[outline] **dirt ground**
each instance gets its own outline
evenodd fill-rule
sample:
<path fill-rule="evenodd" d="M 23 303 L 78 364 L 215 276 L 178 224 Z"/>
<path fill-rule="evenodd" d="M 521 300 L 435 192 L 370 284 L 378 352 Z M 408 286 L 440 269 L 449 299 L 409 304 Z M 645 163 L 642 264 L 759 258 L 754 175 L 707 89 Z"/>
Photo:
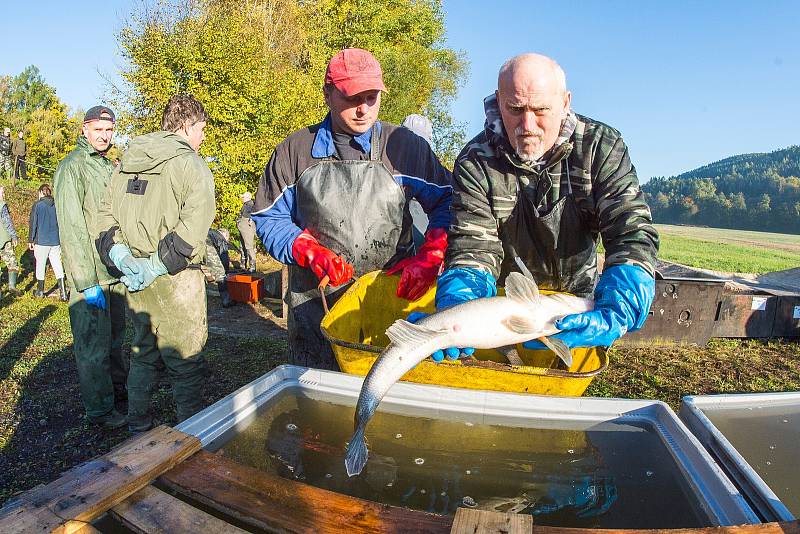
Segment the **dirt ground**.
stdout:
<path fill-rule="evenodd" d="M 219 298 L 209 298 L 208 319 L 210 335 L 217 335 L 243 337 L 263 336 L 286 340 L 286 320 L 280 316 L 281 312 L 281 306 L 279 302 L 274 303 L 269 301 L 265 304 L 260 302 L 251 304 L 239 303 L 229 308 L 222 308 Z"/>

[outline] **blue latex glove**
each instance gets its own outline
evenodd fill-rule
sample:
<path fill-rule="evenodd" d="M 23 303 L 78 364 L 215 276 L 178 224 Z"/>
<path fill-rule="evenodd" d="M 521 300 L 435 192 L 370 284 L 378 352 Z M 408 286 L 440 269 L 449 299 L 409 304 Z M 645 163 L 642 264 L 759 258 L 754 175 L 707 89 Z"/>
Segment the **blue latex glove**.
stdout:
<path fill-rule="evenodd" d="M 435 351 L 431 356 L 432 359 L 437 362 L 441 362 L 446 355 L 449 360 L 457 360 L 461 352 L 469 356 L 475 352 L 475 348 L 471 347 L 460 349 L 452 347 L 444 350 L 445 351 L 439 350 Z M 408 315 L 406 320 L 412 323 L 416 323 L 423 318 L 429 316 L 430 314 L 422 312 L 413 312 Z"/>
<path fill-rule="evenodd" d="M 114 264 L 123 274 L 126 279 L 124 283 L 128 286 L 132 285 L 139 286 L 143 283 L 143 279 L 140 267 L 127 245 L 121 243 L 117 243 L 110 248 L 108 256 Z"/>
<path fill-rule="evenodd" d="M 95 307 L 102 310 L 106 310 L 107 306 L 103 290 L 100 285 L 96 285 L 83 290 L 82 293 L 88 305 Z"/>
<path fill-rule="evenodd" d="M 156 251 L 148 258 L 136 258 L 137 267 L 141 275 L 141 283 L 136 279 L 130 279 L 124 276 L 121 279 L 126 285 L 130 291 L 139 291 L 149 286 L 157 277 L 168 273 L 167 269 L 158 256 Z"/>
<path fill-rule="evenodd" d="M 479 298 L 496 296 L 497 292 L 495 279 L 492 274 L 478 269 L 466 268 L 453 268 L 445 271 L 438 277 L 436 295 L 436 310 L 440 311 L 462 303 Z M 438 350 L 431 355 L 432 359 L 437 362 L 442 361 L 445 355 L 452 360 L 456 360 L 461 352 L 467 355 L 473 354 L 475 349 L 471 347 L 459 348 L 451 347 L 444 350 Z M 426 314 L 423 314 L 415 319 L 410 318 L 416 314 L 412 313 L 407 320 L 414 323 Z"/>
<path fill-rule="evenodd" d="M 562 331 L 553 336 L 563 341 L 569 348 L 598 346 L 609 347 L 616 340 L 629 331 L 635 331 L 642 327 L 648 315 L 655 293 L 655 278 L 641 267 L 630 265 L 614 265 L 604 270 L 595 289 L 595 308 L 591 312 L 569 315 L 557 321 L 554 325 Z M 533 340 L 523 343 L 524 348 L 540 350 L 545 348 L 539 341 Z"/>

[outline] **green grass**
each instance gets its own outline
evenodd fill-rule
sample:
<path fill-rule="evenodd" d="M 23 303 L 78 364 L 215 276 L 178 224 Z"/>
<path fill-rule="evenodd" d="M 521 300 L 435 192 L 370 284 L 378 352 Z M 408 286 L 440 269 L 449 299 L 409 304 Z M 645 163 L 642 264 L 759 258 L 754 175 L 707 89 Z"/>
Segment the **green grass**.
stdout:
<path fill-rule="evenodd" d="M 658 258 L 690 266 L 726 272 L 755 273 L 764 273 L 800 267 L 800 237 L 784 234 L 776 234 L 719 229 L 656 225 L 660 235 L 661 244 Z"/>

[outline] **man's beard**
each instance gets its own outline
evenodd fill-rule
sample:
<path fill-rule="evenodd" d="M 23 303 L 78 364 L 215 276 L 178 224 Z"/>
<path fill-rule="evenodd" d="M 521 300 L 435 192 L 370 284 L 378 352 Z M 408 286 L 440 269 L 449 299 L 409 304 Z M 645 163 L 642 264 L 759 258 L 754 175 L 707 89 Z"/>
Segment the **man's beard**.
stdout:
<path fill-rule="evenodd" d="M 524 136 L 534 137 L 539 141 L 539 145 L 541 148 L 541 143 L 543 135 L 543 132 L 540 133 L 536 132 L 526 131 L 521 128 L 516 128 L 514 134 L 515 134 L 514 141 L 514 148 L 515 152 L 521 161 L 528 163 L 534 163 L 541 158 L 545 151 L 540 148 L 533 153 L 526 153 L 522 151 L 523 145 L 520 141 L 520 138 Z"/>

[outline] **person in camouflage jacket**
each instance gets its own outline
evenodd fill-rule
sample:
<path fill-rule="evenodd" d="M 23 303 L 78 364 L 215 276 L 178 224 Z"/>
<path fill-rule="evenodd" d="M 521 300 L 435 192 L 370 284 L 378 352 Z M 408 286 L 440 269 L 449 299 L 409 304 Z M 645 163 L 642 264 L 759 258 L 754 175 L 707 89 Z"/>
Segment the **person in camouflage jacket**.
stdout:
<path fill-rule="evenodd" d="M 525 54 L 509 60 L 500 71 L 497 92 L 485 99 L 486 129 L 467 144 L 456 160 L 448 246 L 444 269 L 437 286 L 437 310 L 468 300 L 495 294 L 497 281 L 502 282 L 511 270 L 531 274 L 540 287 L 587 296 L 594 294 L 597 308 L 593 312 L 565 317 L 556 325 L 564 331 L 557 336 L 569 346 L 608 346 L 625 332 L 642 327 L 654 295 L 654 267 L 659 239 L 625 144 L 618 130 L 572 111 L 563 71 L 553 59 L 534 54 Z M 604 272 L 598 282 L 596 249 L 601 239 L 606 252 Z M 448 356 L 458 355 L 458 349 L 448 349 Z M 537 349 L 536 341 L 525 345 Z"/>

